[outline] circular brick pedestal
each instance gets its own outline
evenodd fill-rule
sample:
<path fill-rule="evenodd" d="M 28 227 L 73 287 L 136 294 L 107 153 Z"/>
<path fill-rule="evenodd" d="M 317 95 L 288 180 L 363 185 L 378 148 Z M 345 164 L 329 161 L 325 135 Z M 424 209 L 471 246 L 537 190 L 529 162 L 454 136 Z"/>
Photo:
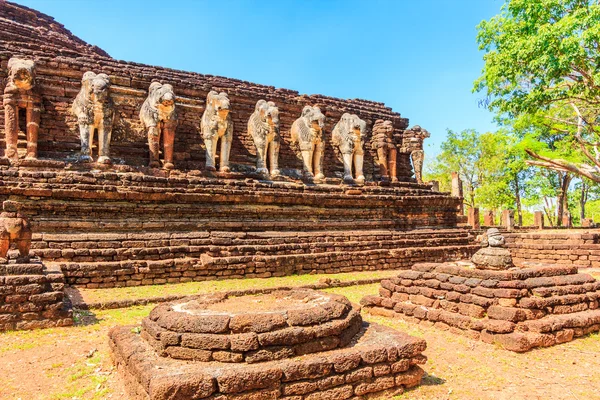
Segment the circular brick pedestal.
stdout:
<path fill-rule="evenodd" d="M 219 294 L 204 295 L 162 304 L 155 308 L 143 322 L 143 337 L 156 348 L 160 355 L 180 359 L 201 361 L 244 362 L 252 363 L 286 358 L 328 350 L 347 345 L 360 328 L 362 323 L 359 310 L 342 296 L 307 290 L 288 290 L 253 296 L 231 297 Z"/>
<path fill-rule="evenodd" d="M 296 289 L 251 296 L 232 297 L 216 294 L 191 297 L 157 306 L 143 322 L 141 331 L 132 327 L 115 327 L 109 334 L 113 358 L 132 398 L 160 400 L 169 399 L 285 399 L 306 400 L 364 398 L 391 396 L 419 384 L 424 372 L 418 365 L 427 361 L 421 353 L 427 348 L 425 341 L 385 327 L 363 323 L 359 307 L 351 304 L 345 297 L 311 290 Z"/>

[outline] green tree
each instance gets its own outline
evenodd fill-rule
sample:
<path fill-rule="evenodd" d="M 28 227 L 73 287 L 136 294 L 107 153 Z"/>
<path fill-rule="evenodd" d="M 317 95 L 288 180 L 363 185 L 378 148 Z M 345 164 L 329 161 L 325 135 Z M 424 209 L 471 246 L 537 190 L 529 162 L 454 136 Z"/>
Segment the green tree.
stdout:
<path fill-rule="evenodd" d="M 525 117 L 538 128 L 544 127 L 550 135 L 565 136 L 552 147 L 525 149 L 532 158 L 531 164 L 555 170 L 563 175 L 563 189 L 570 173 L 585 177 L 596 182 L 600 182 L 600 138 L 598 124 L 600 116 L 600 71 L 598 67 L 600 59 L 600 6 L 597 1 L 583 0 L 510 0 L 503 6 L 500 14 L 479 24 L 477 38 L 480 50 L 485 51 L 482 75 L 475 83 L 475 90 L 486 93 L 485 104 L 502 118 L 517 119 Z"/>
<path fill-rule="evenodd" d="M 519 223 L 522 223 L 521 198 L 525 193 L 525 183 L 529 168 L 526 164 L 524 158 L 524 152 L 517 146 L 518 138 L 508 130 L 501 130 L 493 133 L 489 132 L 481 134 L 473 130 L 465 130 L 458 133 L 448 129 L 447 138 L 441 145 L 441 152 L 434 161 L 427 166 L 426 173 L 426 179 L 434 179 L 440 181 L 442 190 L 449 190 L 451 173 L 456 171 L 463 182 L 464 188 L 464 204 L 469 207 L 482 207 L 488 209 L 516 208 L 518 212 Z"/>

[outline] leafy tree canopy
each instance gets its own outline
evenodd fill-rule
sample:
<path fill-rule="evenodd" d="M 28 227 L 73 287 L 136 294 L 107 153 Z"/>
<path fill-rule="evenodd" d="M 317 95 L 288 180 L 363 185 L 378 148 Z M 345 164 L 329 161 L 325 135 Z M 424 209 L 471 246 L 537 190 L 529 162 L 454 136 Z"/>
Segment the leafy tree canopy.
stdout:
<path fill-rule="evenodd" d="M 503 7 L 500 14 L 480 24 L 477 39 L 481 50 L 485 51 L 482 75 L 475 83 L 475 90 L 487 93 L 485 105 L 497 112 L 500 120 L 508 120 L 525 130 L 530 129 L 525 150 L 533 159 L 532 164 L 566 173 L 571 172 L 600 183 L 600 129 L 596 128 L 600 120 L 600 6 L 597 1 L 581 0 L 509 0 Z"/>

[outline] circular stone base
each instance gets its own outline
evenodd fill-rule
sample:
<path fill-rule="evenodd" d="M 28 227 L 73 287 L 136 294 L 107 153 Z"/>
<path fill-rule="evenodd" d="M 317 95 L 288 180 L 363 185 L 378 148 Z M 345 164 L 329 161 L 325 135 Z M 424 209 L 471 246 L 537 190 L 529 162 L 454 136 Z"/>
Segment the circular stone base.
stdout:
<path fill-rule="evenodd" d="M 222 294 L 205 295 L 182 299 L 157 306 L 143 322 L 143 336 L 161 355 L 181 359 L 201 361 L 241 362 L 253 363 L 293 357 L 299 355 L 329 350 L 347 345 L 360 328 L 362 321 L 359 308 L 354 308 L 345 297 L 311 290 L 287 290 L 253 296 L 229 297 Z"/>
<path fill-rule="evenodd" d="M 479 250 L 472 256 L 471 260 L 478 269 L 482 269 L 505 270 L 513 267 L 512 257 L 509 250 L 501 247 L 487 247 Z"/>

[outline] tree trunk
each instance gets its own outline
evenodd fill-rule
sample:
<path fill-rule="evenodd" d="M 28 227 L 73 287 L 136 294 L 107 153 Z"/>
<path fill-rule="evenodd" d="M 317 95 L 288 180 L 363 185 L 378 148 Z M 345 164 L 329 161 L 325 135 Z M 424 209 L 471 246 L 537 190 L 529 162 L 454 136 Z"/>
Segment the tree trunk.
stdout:
<path fill-rule="evenodd" d="M 566 209 L 568 212 L 568 190 L 572 177 L 568 172 L 563 174 L 559 174 L 560 180 L 560 187 L 558 192 L 557 201 L 557 217 L 556 226 L 562 226 L 562 220 Z"/>
<path fill-rule="evenodd" d="M 521 203 L 520 192 L 520 187 L 519 182 L 518 175 L 515 175 L 515 199 L 519 226 L 523 226 L 523 220 Z"/>
<path fill-rule="evenodd" d="M 582 223 L 586 216 L 585 210 L 585 206 L 587 201 L 588 191 L 589 187 L 586 185 L 585 181 L 582 180 L 581 192 L 580 203 L 580 224 Z"/>

